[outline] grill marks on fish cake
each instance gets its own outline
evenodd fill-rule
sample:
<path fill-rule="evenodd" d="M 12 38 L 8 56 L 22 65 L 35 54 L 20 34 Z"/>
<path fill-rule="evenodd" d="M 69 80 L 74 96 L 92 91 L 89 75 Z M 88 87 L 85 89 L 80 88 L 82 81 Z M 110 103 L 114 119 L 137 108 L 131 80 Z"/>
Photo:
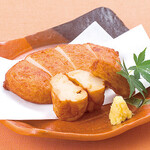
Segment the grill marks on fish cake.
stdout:
<path fill-rule="evenodd" d="M 50 82 L 51 77 L 50 75 L 39 68 L 33 65 L 25 60 L 22 60 L 15 65 L 6 73 L 4 85 L 5 89 L 9 90 L 13 92 L 22 98 L 28 101 L 35 103 L 47 104 L 52 102 L 51 97 L 51 87 L 49 82 Z"/>
<path fill-rule="evenodd" d="M 50 73 L 50 75 L 54 76 L 55 75 L 58 73 L 64 73 L 74 70 L 74 67 L 72 65 L 64 56 L 54 49 L 46 49 L 46 50 L 34 53 L 28 56 L 26 59 L 27 60 L 31 63 L 37 66 L 38 67 L 40 65 L 41 66 L 45 69 L 42 70 L 45 71 L 45 70 Z M 30 60 L 32 59 L 33 61 Z M 40 64 L 38 65 L 36 64 Z M 35 62 L 37 63 L 34 63 Z"/>

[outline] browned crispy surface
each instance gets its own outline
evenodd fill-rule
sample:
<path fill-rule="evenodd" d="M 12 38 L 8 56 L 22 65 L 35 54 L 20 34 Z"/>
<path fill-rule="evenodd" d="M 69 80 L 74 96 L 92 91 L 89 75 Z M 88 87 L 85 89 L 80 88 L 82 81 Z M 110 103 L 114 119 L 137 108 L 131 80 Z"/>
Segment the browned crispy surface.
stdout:
<path fill-rule="evenodd" d="M 103 103 L 97 103 L 97 104 L 92 101 L 90 97 L 88 99 L 88 103 L 86 111 L 88 112 L 92 112 L 96 110 L 99 110 L 101 108 L 102 104 Z"/>
<path fill-rule="evenodd" d="M 120 54 L 112 49 L 110 49 L 105 47 L 97 46 L 99 45 L 90 44 L 90 45 L 92 49 L 96 54 L 98 56 L 98 60 L 96 60 L 93 64 L 91 68 L 93 74 L 105 80 L 106 85 L 107 85 L 114 90 L 117 94 L 122 96 L 124 97 L 128 97 L 130 92 L 129 84 L 128 84 L 127 80 L 123 77 L 121 75 L 117 74 L 121 69 L 120 65 L 117 63 L 120 62 L 119 55 Z"/>
<path fill-rule="evenodd" d="M 69 121 L 74 121 L 80 118 L 85 112 L 87 107 L 88 101 L 87 99 L 84 99 L 80 101 L 74 101 L 76 102 L 65 100 L 66 101 L 61 101 L 58 97 L 53 91 L 52 89 L 52 95 L 53 105 L 53 109 L 58 118 L 62 120 Z"/>
<path fill-rule="evenodd" d="M 73 62 L 76 67 L 76 69 L 82 69 L 80 70 L 90 71 L 90 67 L 95 60 L 95 56 L 87 49 L 82 45 L 80 44 L 72 44 L 68 45 L 62 45 L 60 46 L 64 51 L 70 58 L 72 62 Z"/>
<path fill-rule="evenodd" d="M 90 113 L 91 112 L 94 110 L 100 109 L 104 101 L 104 96 L 105 88 L 101 89 L 101 90 L 89 93 L 90 96 L 91 94 L 91 98 L 89 95 L 89 103 L 87 109 Z M 97 101 L 93 101 L 96 99 L 97 99 Z"/>
<path fill-rule="evenodd" d="M 60 46 L 69 57 L 76 67 L 78 69 L 82 69 L 88 71 L 91 69 L 94 75 L 98 76 L 106 81 L 106 84 L 111 88 L 118 94 L 127 97 L 130 91 L 129 86 L 125 78 L 115 73 L 121 70 L 121 68 L 117 62 L 120 61 L 118 53 L 111 49 L 92 44 L 89 44 L 91 48 L 94 52 L 97 55 L 98 59 L 96 59 L 95 55 L 86 48 L 85 45 L 76 44 L 72 45 L 62 45 Z M 51 103 L 51 97 L 50 93 L 51 91 L 49 82 L 51 78 L 50 79 L 50 75 L 42 70 L 24 60 L 18 63 L 7 72 L 4 87 L 20 96 L 22 98 L 31 102 L 40 103 Z M 48 50 L 40 51 L 29 56 L 39 63 L 53 75 L 60 73 L 65 73 L 73 70 L 73 67 L 69 61 L 62 55 L 54 49 L 46 49 Z"/>
<path fill-rule="evenodd" d="M 70 71 L 74 70 L 74 69 L 70 62 L 62 55 L 54 49 L 50 48 L 51 49 L 48 49 L 34 53 L 30 55 L 29 56 L 41 65 L 46 69 L 52 74 L 52 76 L 56 75 L 58 73 L 66 73 Z"/>
<path fill-rule="evenodd" d="M 40 69 L 29 63 L 25 60 L 22 60 L 11 68 L 6 74 L 4 85 L 5 88 L 13 92 L 22 98 L 28 101 L 35 103 L 47 104 L 52 102 L 51 98 L 51 94 L 50 79 L 51 79 L 50 75 Z"/>

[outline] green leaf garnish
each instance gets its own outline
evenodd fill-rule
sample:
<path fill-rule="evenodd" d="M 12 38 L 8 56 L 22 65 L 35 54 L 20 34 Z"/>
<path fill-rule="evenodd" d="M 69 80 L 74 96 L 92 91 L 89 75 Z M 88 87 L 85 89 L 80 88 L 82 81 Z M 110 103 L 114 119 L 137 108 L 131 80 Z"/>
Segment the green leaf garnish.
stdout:
<path fill-rule="evenodd" d="M 124 100 L 128 103 L 128 104 L 133 105 L 137 108 L 139 108 L 143 103 L 143 99 L 135 98 L 136 97 L 132 97 Z"/>
<path fill-rule="evenodd" d="M 137 56 L 134 54 L 133 55 L 133 59 L 134 57 L 135 64 L 137 64 L 138 60 Z"/>
<path fill-rule="evenodd" d="M 143 62 L 145 58 L 145 52 L 147 48 L 146 48 L 139 54 L 138 58 L 137 65 L 141 64 Z"/>
<path fill-rule="evenodd" d="M 134 75 L 136 79 L 140 79 L 140 74 L 138 70 L 136 69 L 135 68 Z"/>
<path fill-rule="evenodd" d="M 150 103 L 150 99 L 146 99 L 143 104 L 144 105 L 149 105 Z"/>
<path fill-rule="evenodd" d="M 129 84 L 130 88 L 130 92 L 129 99 L 131 99 L 133 94 L 136 88 L 139 92 L 140 92 L 144 99 L 145 101 L 145 97 L 144 93 L 147 93 L 146 89 L 140 80 L 141 75 L 146 81 L 150 83 L 150 60 L 145 60 L 145 53 L 147 48 L 145 48 L 137 57 L 136 54 L 133 54 L 133 58 L 135 62 L 135 66 L 132 66 L 127 69 L 127 68 L 124 61 L 123 61 L 122 65 L 120 62 L 119 65 L 121 66 L 122 70 L 120 72 L 116 72 L 121 75 L 125 78 L 126 78 Z M 131 72 L 134 71 L 134 73 L 132 76 Z M 135 102 L 135 99 L 134 100 Z"/>
<path fill-rule="evenodd" d="M 130 98 L 125 99 L 126 102 L 131 105 L 136 106 L 134 107 L 138 108 L 144 105 L 149 105 L 150 103 L 150 98 L 148 99 L 143 99 L 132 97 Z"/>

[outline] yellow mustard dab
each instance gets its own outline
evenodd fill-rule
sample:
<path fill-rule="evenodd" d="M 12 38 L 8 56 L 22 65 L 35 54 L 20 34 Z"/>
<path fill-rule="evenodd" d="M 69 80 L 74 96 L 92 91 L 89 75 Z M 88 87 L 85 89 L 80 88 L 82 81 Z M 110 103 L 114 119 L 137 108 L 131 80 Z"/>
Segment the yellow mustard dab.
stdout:
<path fill-rule="evenodd" d="M 112 104 L 111 107 L 109 115 L 109 118 L 112 125 L 116 125 L 119 124 L 127 119 L 130 119 L 132 117 L 132 113 L 129 109 L 125 101 L 122 96 L 116 96 L 114 99 Z"/>

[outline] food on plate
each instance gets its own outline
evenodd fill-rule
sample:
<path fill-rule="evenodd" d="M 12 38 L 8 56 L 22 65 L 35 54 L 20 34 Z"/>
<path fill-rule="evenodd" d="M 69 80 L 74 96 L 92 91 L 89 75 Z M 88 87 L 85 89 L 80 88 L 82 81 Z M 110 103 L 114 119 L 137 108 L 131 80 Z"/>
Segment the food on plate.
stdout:
<path fill-rule="evenodd" d="M 121 71 L 121 67 L 118 62 L 120 62 L 119 56 L 118 52 L 117 52 L 112 49 L 107 48 L 92 44 L 89 44 L 91 49 L 94 51 L 98 58 L 93 64 L 91 67 L 92 72 L 94 75 L 99 77 L 105 80 L 105 84 L 109 87 L 114 90 L 115 93 L 124 97 L 129 97 L 130 91 L 129 85 L 127 81 L 124 77 L 119 74 L 116 73 L 120 71 Z"/>
<path fill-rule="evenodd" d="M 111 49 L 88 43 L 89 44 L 77 44 L 61 45 L 54 48 L 47 49 L 42 51 L 36 52 L 27 56 L 24 61 L 19 62 L 8 71 L 5 78 L 4 87 L 9 90 L 13 92 L 21 97 L 26 100 L 37 103 L 51 103 L 50 88 L 50 82 L 51 77 L 56 75 L 58 73 L 67 73 L 77 69 L 81 69 L 85 71 L 90 71 L 91 67 L 93 72 L 93 73 L 103 79 L 106 83 L 109 86 L 118 94 L 126 97 L 129 93 L 129 86 L 125 78 L 115 72 L 122 70 L 116 61 L 119 61 L 119 57 L 118 53 Z M 90 102 L 92 103 L 88 105 L 92 108 L 94 103 Z M 37 71 L 38 69 L 38 73 L 34 73 Z"/>
<path fill-rule="evenodd" d="M 79 86 L 75 85 L 74 83 L 69 80 L 67 76 L 60 73 L 61 74 L 58 74 L 53 77 L 52 78 L 50 82 L 52 87 L 52 93 L 53 109 L 58 118 L 62 120 L 68 121 L 72 121 L 76 120 L 82 116 L 86 110 L 88 102 L 88 95 L 86 91 L 84 89 Z"/>
<path fill-rule="evenodd" d="M 75 70 L 73 71 L 72 71 L 68 73 L 67 74 L 67 75 L 71 81 L 72 81 L 76 84 L 80 86 L 87 91 L 89 96 L 89 100 L 87 108 L 87 111 L 91 112 L 92 111 L 97 108 L 100 108 L 103 103 L 104 99 L 104 95 L 105 87 L 104 82 L 103 80 L 99 78 L 94 76 L 94 75 L 89 72 L 81 70 Z"/>
<path fill-rule="evenodd" d="M 91 51 L 86 48 L 86 46 L 79 44 L 70 44 L 66 45 L 61 45 L 59 46 L 55 48 L 58 50 L 58 47 L 59 47 L 59 51 L 61 49 L 71 61 L 74 65 L 76 69 L 82 69 L 80 70 L 90 71 L 90 67 L 94 62 L 96 58 L 97 57 L 93 54 L 95 53 Z"/>
<path fill-rule="evenodd" d="M 114 99 L 112 104 L 111 107 L 109 115 L 109 118 L 112 125 L 116 125 L 119 124 L 127 119 L 130 119 L 131 118 L 133 114 L 132 113 L 129 109 L 124 99 L 122 99 L 124 98 L 120 96 L 116 96 Z"/>
<path fill-rule="evenodd" d="M 50 48 L 48 49 L 34 53 L 27 56 L 26 59 L 27 61 L 35 65 L 42 66 L 44 68 L 44 72 L 45 70 L 52 76 L 53 76 L 57 74 L 58 73 L 65 73 L 71 71 L 75 69 L 69 61 L 60 53 L 54 49 Z"/>
<path fill-rule="evenodd" d="M 33 65 L 25 60 L 23 60 L 13 66 L 6 74 L 6 76 L 4 84 L 4 88 L 13 92 L 22 98 L 31 102 L 35 103 L 39 103 L 44 104 L 51 103 L 51 87 L 49 82 L 50 82 L 51 77 L 45 72 L 39 68 Z"/>

